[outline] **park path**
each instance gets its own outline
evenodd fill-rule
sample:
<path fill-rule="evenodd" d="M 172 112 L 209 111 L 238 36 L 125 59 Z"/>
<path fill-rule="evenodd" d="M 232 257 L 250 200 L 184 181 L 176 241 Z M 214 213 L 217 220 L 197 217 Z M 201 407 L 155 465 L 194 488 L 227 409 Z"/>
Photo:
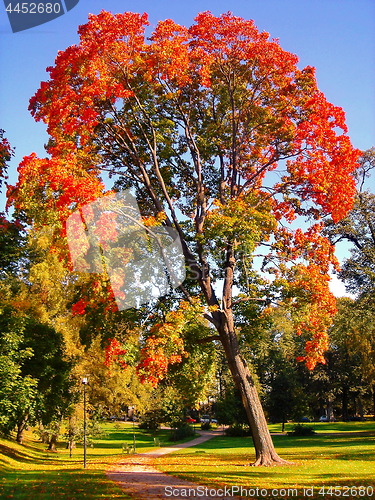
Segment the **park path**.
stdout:
<path fill-rule="evenodd" d="M 168 498 L 186 498 L 184 491 L 190 488 L 197 489 L 198 485 L 189 481 L 168 475 L 158 470 L 152 465 L 155 459 L 163 455 L 189 447 L 198 445 L 216 436 L 221 434 L 221 431 L 199 431 L 200 436 L 186 443 L 159 448 L 148 452 L 130 455 L 118 462 L 107 471 L 107 477 L 115 482 L 129 494 L 139 500 L 164 500 Z M 234 496 L 228 495 L 226 496 L 215 496 L 216 500 L 233 500 Z M 213 496 L 207 496 L 199 494 L 195 496 L 201 500 L 212 500 Z M 193 494 L 188 496 L 194 498 Z"/>

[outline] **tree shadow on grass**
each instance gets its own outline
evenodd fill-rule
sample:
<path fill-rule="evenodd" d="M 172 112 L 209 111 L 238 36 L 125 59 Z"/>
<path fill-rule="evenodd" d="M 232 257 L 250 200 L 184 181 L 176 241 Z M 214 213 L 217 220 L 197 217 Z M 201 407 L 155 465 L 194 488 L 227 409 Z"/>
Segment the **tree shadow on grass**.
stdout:
<path fill-rule="evenodd" d="M 246 443 L 243 438 L 217 438 L 202 444 L 186 453 L 170 456 L 171 464 L 176 464 L 179 471 L 172 473 L 193 481 L 201 477 L 204 469 L 204 478 L 206 483 L 215 483 L 219 475 L 221 482 L 229 484 L 243 484 L 244 478 L 253 486 L 272 484 L 292 486 L 298 484 L 305 486 L 313 485 L 336 484 L 344 486 L 348 484 L 374 486 L 375 446 L 374 437 L 352 436 L 327 436 L 298 437 L 283 435 L 274 437 L 275 446 L 282 457 L 294 462 L 295 466 L 275 467 L 271 468 L 259 467 L 247 467 L 253 460 L 253 450 L 250 438 Z"/>
<path fill-rule="evenodd" d="M 0 454 L 10 458 L 19 462 L 27 463 L 28 462 L 42 462 L 46 459 L 35 457 L 30 455 L 30 451 L 29 447 L 24 446 L 24 449 L 16 449 L 13 447 L 1 444 L 0 445 Z M 36 448 L 31 448 L 32 451 L 36 451 L 41 454 L 41 450 Z"/>
<path fill-rule="evenodd" d="M 375 437 L 373 433 L 369 433 L 365 436 L 354 433 L 349 433 L 346 435 L 323 435 L 317 434 L 313 436 L 298 437 L 286 435 L 273 436 L 273 441 L 277 449 L 281 454 L 285 453 L 294 455 L 288 458 L 294 460 L 303 460 L 307 458 L 306 454 L 313 459 L 316 455 L 316 450 L 322 448 L 327 455 L 335 454 L 335 456 L 342 455 L 344 459 L 359 460 L 375 460 Z M 216 455 L 217 450 L 231 450 L 242 449 L 249 446 L 249 454 L 253 451 L 253 446 L 251 438 L 217 437 L 194 448 L 195 453 L 201 452 L 202 453 L 212 451 Z M 223 460 L 231 461 L 230 452 L 227 459 L 225 454 L 222 455 Z M 356 454 L 352 449 L 356 447 L 360 448 L 360 453 Z M 340 455 L 339 448 L 342 448 L 343 452 Z M 350 450 L 348 453 L 343 450 Z"/>

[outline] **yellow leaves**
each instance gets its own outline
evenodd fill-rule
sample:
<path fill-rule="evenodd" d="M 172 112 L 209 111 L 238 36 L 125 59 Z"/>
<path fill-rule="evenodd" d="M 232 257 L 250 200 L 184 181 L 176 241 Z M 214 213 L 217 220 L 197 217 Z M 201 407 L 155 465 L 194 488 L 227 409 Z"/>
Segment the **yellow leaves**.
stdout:
<path fill-rule="evenodd" d="M 170 311 L 167 313 L 163 322 L 156 323 L 150 330 L 150 334 L 146 339 L 144 348 L 141 351 L 141 360 L 137 368 L 141 380 L 151 382 L 155 387 L 158 382 L 166 377 L 170 365 L 181 363 L 183 358 L 187 358 L 189 354 L 185 349 L 185 330 L 189 330 L 191 323 L 197 324 L 200 320 L 203 309 L 198 296 L 192 299 L 193 303 L 186 301 L 181 302 L 178 309 Z"/>
<path fill-rule="evenodd" d="M 223 240 L 238 241 L 240 245 L 247 245 L 248 250 L 252 251 L 260 241 L 267 241 L 272 233 L 276 228 L 276 221 L 271 211 L 271 204 L 267 202 L 265 194 L 261 192 L 256 192 L 247 195 L 243 195 L 229 200 L 223 205 L 217 199 L 214 205 L 214 208 L 208 212 L 205 224 L 205 236 L 207 240 Z"/>
<path fill-rule="evenodd" d="M 144 225 L 144 226 L 149 227 L 160 226 L 166 220 L 167 216 L 165 212 L 161 211 L 162 212 L 158 212 L 156 216 L 142 217 L 142 221 Z"/>

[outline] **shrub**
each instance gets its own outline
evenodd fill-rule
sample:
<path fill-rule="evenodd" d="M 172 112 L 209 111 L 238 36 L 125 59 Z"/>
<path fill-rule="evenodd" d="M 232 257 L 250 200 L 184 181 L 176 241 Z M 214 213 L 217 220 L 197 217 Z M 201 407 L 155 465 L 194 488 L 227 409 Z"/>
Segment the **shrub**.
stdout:
<path fill-rule="evenodd" d="M 173 429 L 170 437 L 170 441 L 175 441 L 183 439 L 190 437 L 195 436 L 195 431 L 193 427 L 186 423 L 181 423 L 177 428 Z"/>
<path fill-rule="evenodd" d="M 299 436 L 310 436 L 316 434 L 316 433 L 313 427 L 309 426 L 305 426 L 301 424 L 296 424 L 293 428 L 293 430 L 288 432 L 288 435 Z"/>
<path fill-rule="evenodd" d="M 159 429 L 162 418 L 160 410 L 150 410 L 143 415 L 139 424 L 139 428 L 145 430 L 150 430 L 155 432 L 155 431 Z"/>
<path fill-rule="evenodd" d="M 251 431 L 249 427 L 248 426 L 244 426 L 240 424 L 236 424 L 229 427 L 225 430 L 225 434 L 228 436 L 233 437 L 237 437 L 252 436 Z"/>
<path fill-rule="evenodd" d="M 205 422 L 201 424 L 201 430 L 211 430 L 211 424 L 209 422 Z"/>

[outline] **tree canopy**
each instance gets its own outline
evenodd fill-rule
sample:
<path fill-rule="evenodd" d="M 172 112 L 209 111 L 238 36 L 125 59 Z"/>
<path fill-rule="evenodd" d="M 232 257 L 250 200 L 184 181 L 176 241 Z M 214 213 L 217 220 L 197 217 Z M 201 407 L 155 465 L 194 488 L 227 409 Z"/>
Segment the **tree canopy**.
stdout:
<path fill-rule="evenodd" d="M 314 67 L 299 69 L 297 56 L 283 50 L 278 41 L 259 31 L 254 23 L 227 13 L 217 17 L 208 12 L 199 13 L 190 29 L 168 20 L 159 23 L 150 37 L 145 39 L 147 16 L 128 12 L 116 15 L 103 11 L 98 15 L 91 15 L 87 24 L 79 28 L 80 42 L 58 53 L 54 66 L 48 69 L 51 78 L 43 84 L 29 103 L 34 119 L 45 121 L 50 136 L 45 159 L 32 154 L 20 163 L 18 184 L 9 191 L 11 201 L 28 215 L 37 226 L 54 223 L 61 236 L 67 216 L 106 193 L 103 174 L 113 179 L 115 190 L 131 188 L 136 195 L 146 225 L 162 225 L 173 228 L 179 234 L 188 271 L 187 282 L 176 292 L 176 298 L 193 303 L 197 293 L 201 296 L 203 316 L 215 331 L 223 346 L 230 369 L 251 423 L 258 465 L 280 462 L 273 448 L 251 375 L 239 351 L 235 310 L 239 301 L 260 301 L 263 305 L 261 313 L 267 314 L 267 300 L 288 304 L 297 332 L 306 339 L 306 354 L 301 357 L 311 369 L 324 360 L 328 329 L 336 310 L 334 299 L 328 288 L 330 265 L 337 266 L 332 245 L 322 234 L 323 222 L 329 216 L 338 221 L 351 209 L 355 192 L 354 176 L 359 152 L 351 145 L 342 109 L 328 102 L 317 86 Z M 243 295 L 233 298 L 234 284 Z M 159 325 L 159 330 L 164 333 L 167 325 Z M 60 237 L 54 245 L 62 247 Z M 262 260 L 261 266 L 256 265 L 259 255 Z"/>

